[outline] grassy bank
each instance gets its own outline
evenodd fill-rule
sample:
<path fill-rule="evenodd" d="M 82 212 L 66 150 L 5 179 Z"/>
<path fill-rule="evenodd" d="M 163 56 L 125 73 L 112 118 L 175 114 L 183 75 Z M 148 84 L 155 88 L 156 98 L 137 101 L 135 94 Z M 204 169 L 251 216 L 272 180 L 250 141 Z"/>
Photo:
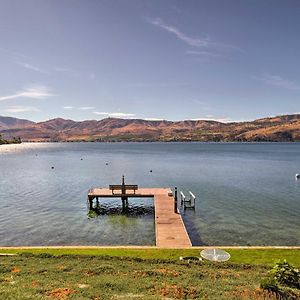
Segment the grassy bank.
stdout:
<path fill-rule="evenodd" d="M 1 257 L 0 274 L 0 291 L 1 299 L 125 299 L 215 299 L 265 299 L 262 292 L 259 288 L 260 280 L 267 272 L 266 267 L 260 266 L 238 265 L 226 263 L 218 264 L 195 262 L 191 263 L 176 261 L 143 260 L 135 258 L 128 258 L 97 256 L 52 256 L 39 254 L 31 257 L 27 256 Z"/>
<path fill-rule="evenodd" d="M 107 299 L 221 299 L 276 299 L 274 295 L 268 294 L 260 288 L 260 283 L 275 260 L 284 258 L 296 266 L 300 266 L 300 250 L 292 249 L 228 249 L 232 257 L 229 262 L 221 263 L 212 263 L 205 261 L 180 261 L 178 256 L 199 256 L 199 249 L 164 249 L 92 248 L 70 248 L 0 249 L 0 253 L 16 253 L 16 256 L 0 256 L 0 291 L 1 299 Z"/>
<path fill-rule="evenodd" d="M 63 248 L 25 248 L 19 249 L 15 248 L 7 249 L 0 249 L 0 253 L 16 253 L 18 254 L 26 252 L 34 254 L 48 253 L 55 256 L 64 255 L 79 255 L 123 257 L 147 259 L 177 260 L 181 256 L 198 256 L 202 248 L 192 249 L 168 249 L 150 248 L 146 249 L 118 248 Z M 231 249 L 224 249 L 231 254 L 231 262 L 240 264 L 267 265 L 272 265 L 277 259 L 286 259 L 295 266 L 300 266 L 300 249 L 276 249 L 272 248 L 260 249 Z"/>

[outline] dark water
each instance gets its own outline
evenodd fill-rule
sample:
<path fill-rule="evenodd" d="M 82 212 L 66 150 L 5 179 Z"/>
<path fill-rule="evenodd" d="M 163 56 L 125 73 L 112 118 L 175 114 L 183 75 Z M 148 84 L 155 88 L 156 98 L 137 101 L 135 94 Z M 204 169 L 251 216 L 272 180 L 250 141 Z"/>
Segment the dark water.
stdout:
<path fill-rule="evenodd" d="M 129 200 L 129 213 L 122 214 L 120 200 L 105 200 L 98 215 L 94 212 L 88 213 L 86 199 L 89 187 L 105 187 L 109 184 L 120 183 L 121 176 L 125 173 L 126 181 L 144 187 L 177 187 L 185 192 L 191 190 L 196 196 L 196 210 L 182 212 L 189 233 L 194 245 L 300 245 L 300 181 L 295 181 L 295 174 L 300 172 L 300 144 L 213 144 L 191 143 L 44 143 L 0 146 L 0 245 L 96 245 L 155 244 L 153 199 Z"/>

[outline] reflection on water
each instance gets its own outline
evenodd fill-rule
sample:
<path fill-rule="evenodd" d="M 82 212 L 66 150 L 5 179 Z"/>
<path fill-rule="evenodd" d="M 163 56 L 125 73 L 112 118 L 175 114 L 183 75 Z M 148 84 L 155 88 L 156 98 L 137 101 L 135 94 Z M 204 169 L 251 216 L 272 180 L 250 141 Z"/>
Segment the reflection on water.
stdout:
<path fill-rule="evenodd" d="M 116 230 L 119 228 L 129 228 L 134 229 L 138 224 L 138 219 L 148 218 L 152 218 L 154 223 L 154 212 L 153 199 L 137 198 L 129 199 L 128 205 L 122 206 L 122 201 L 119 199 L 105 199 L 101 198 L 94 204 L 92 209 L 89 209 L 89 205 L 87 202 L 88 211 L 87 215 L 89 219 L 100 218 L 107 217 L 107 222 L 110 226 Z"/>
<path fill-rule="evenodd" d="M 154 209 L 153 205 L 149 206 L 149 202 L 153 204 L 153 200 L 142 201 L 145 199 L 134 198 L 134 200 L 129 200 L 129 205 L 124 207 L 119 203 L 115 201 L 106 201 L 102 199 L 98 201 L 93 205 L 93 209 L 88 209 L 88 218 L 94 218 L 99 216 L 108 215 L 121 215 L 125 216 L 129 218 L 131 217 L 135 217 L 152 216 L 154 219 Z"/>

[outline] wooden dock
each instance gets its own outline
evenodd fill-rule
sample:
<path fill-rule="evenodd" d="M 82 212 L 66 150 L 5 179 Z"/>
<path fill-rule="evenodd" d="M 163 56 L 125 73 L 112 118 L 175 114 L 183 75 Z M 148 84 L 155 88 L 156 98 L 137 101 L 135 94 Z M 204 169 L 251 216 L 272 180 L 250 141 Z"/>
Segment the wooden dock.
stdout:
<path fill-rule="evenodd" d="M 91 209 L 93 204 L 93 199 L 105 198 L 120 198 L 125 201 L 129 198 L 154 198 L 155 220 L 156 246 L 164 248 L 182 248 L 191 247 L 192 245 L 186 229 L 181 216 L 179 212 L 175 213 L 174 208 L 174 198 L 171 189 L 167 188 L 139 188 L 133 191 L 125 191 L 125 193 L 120 190 L 119 193 L 114 192 L 110 189 L 106 188 L 94 188 L 89 190 L 88 197 Z"/>

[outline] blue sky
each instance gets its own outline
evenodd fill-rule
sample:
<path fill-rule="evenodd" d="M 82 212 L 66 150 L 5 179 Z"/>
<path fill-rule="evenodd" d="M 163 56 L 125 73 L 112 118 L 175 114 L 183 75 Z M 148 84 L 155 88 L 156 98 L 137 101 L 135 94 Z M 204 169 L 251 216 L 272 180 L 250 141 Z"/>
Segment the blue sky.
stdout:
<path fill-rule="evenodd" d="M 97 119 L 108 117 L 179 120 L 188 119 L 214 119 L 224 121 L 249 120 L 267 116 L 300 112 L 300 0 L 188 0 L 184 1 L 115 0 L 0 0 L 0 114 L 39 121 L 57 117 L 69 118 L 74 120 Z"/>

